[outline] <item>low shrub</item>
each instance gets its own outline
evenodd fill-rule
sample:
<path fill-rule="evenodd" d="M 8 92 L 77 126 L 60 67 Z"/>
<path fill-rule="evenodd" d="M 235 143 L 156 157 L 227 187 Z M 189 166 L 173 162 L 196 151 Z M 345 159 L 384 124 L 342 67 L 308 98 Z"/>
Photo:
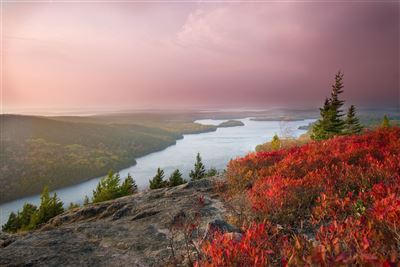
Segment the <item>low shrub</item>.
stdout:
<path fill-rule="evenodd" d="M 242 221 L 254 221 L 248 226 L 243 226 L 244 232 L 242 238 L 233 240 L 228 235 L 217 235 L 215 239 L 203 247 L 204 258 L 196 264 L 203 266 L 268 266 L 272 265 L 293 266 L 399 266 L 400 259 L 400 128 L 393 127 L 367 131 L 361 135 L 335 137 L 329 140 L 317 142 L 311 142 L 304 145 L 268 152 L 256 152 L 230 162 L 227 170 L 228 190 L 230 199 L 247 194 L 247 200 L 251 209 L 251 219 Z"/>

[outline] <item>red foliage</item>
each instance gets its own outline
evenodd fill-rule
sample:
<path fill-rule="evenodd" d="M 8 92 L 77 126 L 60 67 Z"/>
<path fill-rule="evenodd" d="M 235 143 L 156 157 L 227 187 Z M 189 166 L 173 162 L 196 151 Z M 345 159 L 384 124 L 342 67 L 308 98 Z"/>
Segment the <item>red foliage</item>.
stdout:
<path fill-rule="evenodd" d="M 344 265 L 396 266 L 399 262 L 400 234 L 400 128 L 390 128 L 366 132 L 362 135 L 337 137 L 323 142 L 312 142 L 303 146 L 272 152 L 252 153 L 245 157 L 230 162 L 227 175 L 230 186 L 236 186 L 236 190 L 246 190 L 256 219 L 269 221 L 267 230 L 264 223 L 254 224 L 247 228 L 240 241 L 231 240 L 223 235 L 217 236 L 213 242 L 204 247 L 205 259 L 199 265 L 220 266 L 264 266 L 280 262 L 284 265 L 321 265 L 325 266 Z M 284 228 L 295 230 L 291 235 L 278 230 L 274 224 L 284 225 Z M 312 228 L 307 230 L 300 229 L 305 220 Z M 248 188 L 249 181 L 252 186 Z"/>
<path fill-rule="evenodd" d="M 279 231 L 274 227 L 268 224 L 262 223 L 260 224 L 255 224 L 248 228 L 243 234 L 240 240 L 231 239 L 230 235 L 218 233 L 216 234 L 212 243 L 208 243 L 203 246 L 203 252 L 209 257 L 197 265 L 199 266 L 219 266 L 266 266 L 274 263 L 276 259 L 273 256 L 279 252 L 273 250 L 285 245 L 286 239 L 279 236 Z M 280 246 L 277 245 L 279 242 Z"/>
<path fill-rule="evenodd" d="M 399 259 L 396 250 L 396 242 L 394 237 L 385 236 L 380 227 L 376 225 L 374 221 L 363 217 L 356 219 L 352 217 L 348 217 L 344 221 L 340 222 L 334 221 L 326 226 L 321 226 L 316 235 L 316 239 L 319 243 L 312 247 L 313 256 L 310 263 L 317 263 L 330 266 L 335 265 L 349 265 L 372 266 L 382 265 L 385 263 L 393 263 Z"/>

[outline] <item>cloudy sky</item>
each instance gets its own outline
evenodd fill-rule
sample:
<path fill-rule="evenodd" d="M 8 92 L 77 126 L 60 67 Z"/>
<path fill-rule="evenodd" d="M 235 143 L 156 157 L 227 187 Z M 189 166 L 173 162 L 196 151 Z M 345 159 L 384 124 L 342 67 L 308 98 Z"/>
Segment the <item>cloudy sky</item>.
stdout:
<path fill-rule="evenodd" d="M 182 2 L 124 3 L 120 2 L 72 3 L 52 1 L 46 3 L 3 3 L 3 104 L 6 110 L 30 108 L 138 108 L 229 107 L 318 106 L 329 93 L 335 72 L 342 70 L 345 74 L 345 99 L 352 103 L 364 106 L 395 106 L 399 104 L 399 2 L 278 2 L 229 3 Z"/>

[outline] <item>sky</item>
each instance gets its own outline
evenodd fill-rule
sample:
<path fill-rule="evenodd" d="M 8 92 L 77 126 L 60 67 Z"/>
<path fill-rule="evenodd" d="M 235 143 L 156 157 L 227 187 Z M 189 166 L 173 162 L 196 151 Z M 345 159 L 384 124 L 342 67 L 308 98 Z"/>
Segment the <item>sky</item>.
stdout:
<path fill-rule="evenodd" d="M 349 104 L 364 106 L 399 106 L 399 60 L 399 2 L 394 1 L 366 2 L 309 1 L 295 2 L 185 2 L 179 1 L 171 2 L 59 2 L 55 1 L 45 2 L 4 2 L 2 8 L 2 96 L 3 112 L 27 109 L 82 109 L 93 108 L 116 109 L 214 107 L 315 107 L 321 105 L 330 92 L 335 73 L 339 70 L 344 72 L 344 97 Z"/>

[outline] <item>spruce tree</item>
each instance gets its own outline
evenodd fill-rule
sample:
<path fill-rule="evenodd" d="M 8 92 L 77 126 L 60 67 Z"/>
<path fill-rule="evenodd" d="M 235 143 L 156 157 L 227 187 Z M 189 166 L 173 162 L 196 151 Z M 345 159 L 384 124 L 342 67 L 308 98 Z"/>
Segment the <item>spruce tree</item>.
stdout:
<path fill-rule="evenodd" d="M 341 109 L 345 101 L 339 99 L 339 95 L 343 92 L 343 74 L 339 71 L 335 76 L 335 83 L 332 87 L 331 95 L 330 98 L 325 100 L 324 105 L 320 110 L 321 117 L 314 125 L 312 129 L 311 138 L 314 140 L 322 140 L 330 138 L 336 135 L 344 134 L 344 129 L 345 123 L 343 119 L 343 112 Z"/>
<path fill-rule="evenodd" d="M 102 178 L 93 192 L 92 203 L 95 203 L 109 200 L 114 199 L 118 197 L 120 197 L 120 189 L 119 185 L 120 181 L 120 177 L 118 173 L 114 174 L 111 170 L 108 175 L 108 176 Z"/>
<path fill-rule="evenodd" d="M 123 196 L 130 195 L 137 192 L 138 189 L 136 183 L 130 174 L 128 172 L 128 175 L 123 182 L 120 188 L 120 195 Z"/>
<path fill-rule="evenodd" d="M 329 118 L 330 124 L 327 129 L 329 133 L 330 136 L 338 135 L 342 133 L 344 129 L 343 112 L 341 109 L 344 103 L 344 101 L 339 99 L 339 95 L 344 92 L 343 91 L 343 75 L 340 71 L 336 74 L 335 79 L 335 83 L 336 84 L 332 85 L 332 89 L 330 101 L 330 107 Z"/>
<path fill-rule="evenodd" d="M 41 197 L 41 203 L 37 211 L 33 214 L 32 219 L 30 224 L 30 228 L 33 229 L 37 226 L 46 222 L 57 215 L 62 213 L 64 211 L 63 207 L 63 203 L 59 200 L 56 193 L 54 193 L 52 197 L 50 197 L 49 190 L 47 186 L 43 189 L 43 191 Z"/>
<path fill-rule="evenodd" d="M 158 168 L 157 171 L 156 175 L 152 178 L 154 179 L 149 180 L 150 185 L 150 189 L 155 189 L 162 188 L 167 186 L 167 182 L 165 181 L 164 180 L 164 171 L 160 168 Z"/>
<path fill-rule="evenodd" d="M 37 208 L 36 206 L 29 203 L 25 203 L 23 207 L 21 212 L 18 212 L 18 216 L 21 230 L 28 230 L 32 219 L 32 216 L 37 212 Z"/>
<path fill-rule="evenodd" d="M 197 153 L 196 160 L 194 167 L 194 170 L 191 170 L 189 175 L 192 181 L 193 180 L 198 180 L 204 178 L 206 173 L 205 167 L 200 156 L 200 153 Z"/>
<path fill-rule="evenodd" d="M 64 212 L 63 203 L 58 197 L 56 192 L 55 194 L 54 192 L 52 199 L 51 197 L 50 208 L 50 214 L 51 218 L 56 216 L 61 213 Z"/>
<path fill-rule="evenodd" d="M 37 211 L 37 207 L 36 206 L 29 203 L 25 203 L 21 211 L 18 211 L 17 215 L 13 211 L 9 216 L 9 218 L 6 224 L 2 226 L 2 230 L 8 232 L 16 232 L 20 230 L 24 231 L 25 230 L 29 230 L 32 217 L 36 212 Z"/>
<path fill-rule="evenodd" d="M 21 225 L 19 221 L 19 219 L 17 215 L 13 212 L 11 212 L 8 219 L 7 223 L 2 226 L 2 231 L 11 233 L 15 233 L 16 232 L 20 229 Z"/>
<path fill-rule="evenodd" d="M 331 110 L 330 105 L 330 101 L 327 97 L 322 108 L 320 108 L 320 114 L 321 118 L 313 125 L 311 134 L 311 138 L 314 140 L 322 140 L 327 139 L 329 138 L 328 129 L 329 127 L 330 129 L 330 114 Z"/>
<path fill-rule="evenodd" d="M 171 187 L 179 185 L 186 183 L 186 182 L 182 177 L 182 175 L 178 168 L 170 175 L 168 183 L 168 187 L 169 186 Z"/>
<path fill-rule="evenodd" d="M 356 110 L 354 106 L 352 104 L 348 110 L 347 115 L 345 121 L 343 134 L 356 134 L 361 133 L 363 128 L 359 121 L 359 120 L 356 116 Z"/>
<path fill-rule="evenodd" d="M 383 120 L 381 126 L 383 128 L 388 128 L 392 125 L 390 125 L 390 121 L 387 115 L 384 115 Z"/>

